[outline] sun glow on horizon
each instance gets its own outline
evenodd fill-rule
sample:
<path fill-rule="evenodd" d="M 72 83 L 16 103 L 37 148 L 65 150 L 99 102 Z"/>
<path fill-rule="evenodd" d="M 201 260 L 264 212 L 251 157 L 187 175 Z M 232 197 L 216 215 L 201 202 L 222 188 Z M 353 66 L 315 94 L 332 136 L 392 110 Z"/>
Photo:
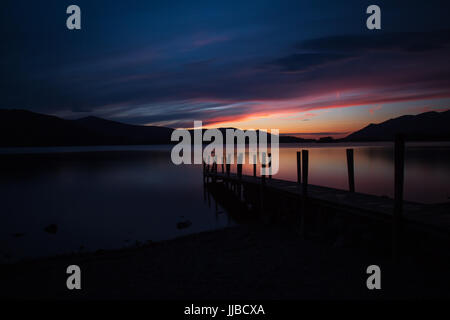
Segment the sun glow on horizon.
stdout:
<path fill-rule="evenodd" d="M 304 138 L 317 138 L 329 136 L 336 138 L 342 138 L 351 133 L 361 129 L 371 123 L 379 123 L 406 114 L 417 114 L 429 111 L 443 111 L 448 110 L 450 99 L 428 100 L 360 105 L 337 106 L 333 105 L 304 111 L 286 110 L 279 112 L 259 112 L 256 110 L 251 114 L 209 119 L 203 123 L 203 128 L 207 129 L 216 128 L 225 128 L 230 127 L 245 130 L 263 130 L 278 129 L 281 135 L 289 135 Z M 192 127 L 183 129 L 194 129 Z"/>

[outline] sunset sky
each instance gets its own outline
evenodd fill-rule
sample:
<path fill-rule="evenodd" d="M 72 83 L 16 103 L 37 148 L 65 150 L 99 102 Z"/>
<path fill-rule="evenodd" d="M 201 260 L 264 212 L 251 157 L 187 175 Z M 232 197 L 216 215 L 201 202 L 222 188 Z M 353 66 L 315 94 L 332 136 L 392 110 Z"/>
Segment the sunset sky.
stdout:
<path fill-rule="evenodd" d="M 149 1 L 18 1 L 2 2 L 0 33 L 3 41 L 1 54 L 0 108 L 18 108 L 55 115 L 71 119 L 92 115 L 133 124 L 162 125 L 175 128 L 192 126 L 195 119 L 210 127 L 277 128 L 281 133 L 307 137 L 333 136 L 341 137 L 364 126 L 404 114 L 415 114 L 431 110 L 442 111 L 450 108 L 450 32 L 449 5 L 443 8 L 442 1 L 338 1 L 332 0 L 298 1 Z M 72 32 L 66 28 L 66 7 L 72 4 L 80 5 L 82 13 L 82 30 Z M 377 3 L 382 9 L 382 30 L 371 31 L 366 28 L 366 7 Z"/>

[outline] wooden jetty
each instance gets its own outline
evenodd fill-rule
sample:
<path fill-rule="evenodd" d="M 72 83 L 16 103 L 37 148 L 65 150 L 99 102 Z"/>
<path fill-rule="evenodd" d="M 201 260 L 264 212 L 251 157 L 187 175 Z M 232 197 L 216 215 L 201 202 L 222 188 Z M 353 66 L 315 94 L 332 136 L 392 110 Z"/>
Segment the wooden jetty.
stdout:
<path fill-rule="evenodd" d="M 349 190 L 343 190 L 308 184 L 308 150 L 297 151 L 297 182 L 274 179 L 270 174 L 260 177 L 256 175 L 256 164 L 253 165 L 253 175 L 242 175 L 242 164 L 237 164 L 235 173 L 231 172 L 230 164 L 223 165 L 220 171 L 216 163 L 203 165 L 204 185 L 218 185 L 234 194 L 235 201 L 240 201 L 245 203 L 261 212 L 270 211 L 271 215 L 276 215 L 286 207 L 291 211 L 297 212 L 300 232 L 304 235 L 308 230 L 308 221 L 315 220 L 314 214 L 320 214 L 324 209 L 330 211 L 371 220 L 387 225 L 392 231 L 391 243 L 393 256 L 396 257 L 402 230 L 406 225 L 436 233 L 447 238 L 450 234 L 450 203 L 436 204 L 425 204 L 403 201 L 404 150 L 405 150 L 403 137 L 397 136 L 395 143 L 395 195 L 394 199 L 386 197 L 366 194 L 355 192 L 353 154 L 353 149 L 347 149 L 347 161 L 349 185 Z"/>

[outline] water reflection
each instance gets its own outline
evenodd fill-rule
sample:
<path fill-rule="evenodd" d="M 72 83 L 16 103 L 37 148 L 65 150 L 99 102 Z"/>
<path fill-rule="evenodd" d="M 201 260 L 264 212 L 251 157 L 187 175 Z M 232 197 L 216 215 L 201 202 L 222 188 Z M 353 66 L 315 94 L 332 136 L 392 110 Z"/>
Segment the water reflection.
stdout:
<path fill-rule="evenodd" d="M 173 165 L 170 159 L 170 146 L 153 147 L 125 147 L 126 151 L 80 152 L 47 153 L 41 154 L 0 155 L 0 192 L 1 196 L 0 261 L 9 261 L 18 257 L 64 253 L 74 251 L 116 248 L 133 244 L 137 241 L 143 242 L 167 239 L 190 233 L 225 227 L 233 223 L 222 207 L 218 206 L 203 190 L 201 165 Z M 447 201 L 450 194 L 450 144 L 408 144 L 406 151 L 405 178 L 405 199 L 429 203 Z M 310 151 L 309 182 L 314 184 L 347 189 L 346 145 L 284 145 L 280 151 L 280 172 L 273 177 L 296 181 L 296 152 L 307 147 Z M 393 144 L 371 144 L 367 145 L 354 145 L 356 191 L 393 197 Z M 44 228 L 51 224 L 58 225 L 58 231 L 55 235 L 44 232 Z M 252 166 L 244 165 L 243 174 L 253 174 Z M 177 224 L 189 227 L 177 229 Z"/>
<path fill-rule="evenodd" d="M 347 163 L 345 149 L 350 147 L 354 149 L 355 180 L 355 188 L 357 192 L 394 197 L 394 160 L 393 143 L 380 143 L 371 145 L 346 145 L 342 144 L 322 145 L 315 144 L 300 147 L 291 145 L 281 147 L 280 152 L 280 169 L 274 178 L 296 181 L 297 177 L 296 152 L 304 148 L 309 149 L 309 182 L 313 184 L 348 190 Z M 414 143 L 407 145 L 405 157 L 405 189 L 404 194 L 405 200 L 427 203 L 445 202 L 449 200 L 450 192 L 450 145 L 446 143 Z M 253 166 L 246 163 L 243 167 L 244 174 L 253 174 Z"/>
<path fill-rule="evenodd" d="M 0 257 L 3 261 L 25 256 L 48 255 L 83 250 L 107 249 L 132 245 L 138 242 L 156 241 L 208 230 L 225 227 L 230 223 L 225 215 L 215 215 L 215 207 L 211 208 L 203 202 L 203 190 L 201 166 L 190 166 L 180 167 L 171 164 L 169 151 L 165 150 L 142 152 L 117 152 L 26 155 L 5 156 L 1 160 L 0 194 L 2 194 L 0 234 Z M 55 223 L 58 227 L 58 232 L 54 235 L 45 232 L 44 227 Z M 177 228 L 180 222 L 190 221 L 187 228 Z M 16 233 L 24 234 L 20 237 L 13 237 Z"/>

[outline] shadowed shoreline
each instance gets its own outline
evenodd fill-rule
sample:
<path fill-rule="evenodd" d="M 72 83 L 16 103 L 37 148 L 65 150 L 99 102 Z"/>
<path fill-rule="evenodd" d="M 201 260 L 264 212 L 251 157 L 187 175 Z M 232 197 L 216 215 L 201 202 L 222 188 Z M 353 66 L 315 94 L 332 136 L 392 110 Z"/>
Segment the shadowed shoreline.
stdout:
<path fill-rule="evenodd" d="M 191 235 L 171 240 L 153 243 L 140 247 L 40 259 L 1 266 L 2 284 L 2 297 L 10 299 L 154 299 L 274 299 L 395 299 L 418 298 L 450 298 L 447 286 L 449 278 L 448 273 L 449 260 L 442 257 L 425 256 L 415 259 L 406 256 L 400 259 L 395 266 L 386 255 L 375 255 L 369 251 L 342 246 L 330 246 L 311 239 L 303 240 L 293 231 L 281 226 L 246 225 L 237 227 Z M 82 290 L 72 291 L 66 289 L 66 268 L 72 264 L 80 265 L 82 275 Z M 366 268 L 373 264 L 380 265 L 382 272 L 382 290 L 371 291 L 366 288 Z"/>

